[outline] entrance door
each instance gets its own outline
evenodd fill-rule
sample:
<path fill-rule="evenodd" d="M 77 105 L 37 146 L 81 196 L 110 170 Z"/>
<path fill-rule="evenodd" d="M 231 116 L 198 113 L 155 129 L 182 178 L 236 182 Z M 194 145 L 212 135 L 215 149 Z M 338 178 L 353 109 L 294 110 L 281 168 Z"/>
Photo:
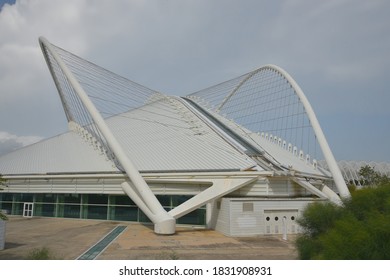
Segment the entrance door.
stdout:
<path fill-rule="evenodd" d="M 298 226 L 296 222 L 297 215 L 299 210 L 264 210 L 265 224 L 265 234 L 294 234 L 298 232 Z"/>
<path fill-rule="evenodd" d="M 23 212 L 23 217 L 31 217 L 33 216 L 33 212 L 34 204 L 32 203 L 24 203 Z"/>

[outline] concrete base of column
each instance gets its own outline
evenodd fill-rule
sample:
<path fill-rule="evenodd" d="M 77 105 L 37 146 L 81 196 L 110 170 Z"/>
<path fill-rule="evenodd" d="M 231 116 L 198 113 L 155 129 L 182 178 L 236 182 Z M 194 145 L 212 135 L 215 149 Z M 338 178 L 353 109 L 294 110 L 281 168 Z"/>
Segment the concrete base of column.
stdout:
<path fill-rule="evenodd" d="M 169 219 L 165 219 L 154 224 L 154 231 L 156 234 L 163 235 L 170 235 L 175 234 L 176 222 L 177 221 L 173 218 L 167 218 Z"/>

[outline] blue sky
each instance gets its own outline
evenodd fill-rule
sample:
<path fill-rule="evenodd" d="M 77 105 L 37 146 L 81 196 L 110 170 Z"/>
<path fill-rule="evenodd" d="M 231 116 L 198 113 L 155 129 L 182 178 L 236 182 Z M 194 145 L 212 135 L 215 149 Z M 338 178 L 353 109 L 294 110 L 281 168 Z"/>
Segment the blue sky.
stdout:
<path fill-rule="evenodd" d="M 15 4 L 16 1 L 14 0 L 0 0 L 0 11 L 1 9 L 3 6 L 3 5 L 8 4 L 12 5 Z"/>
<path fill-rule="evenodd" d="M 131 0 L 106 1 L 102 0 L 17 0 L 15 4 L 3 6 L 0 12 L 0 154 L 5 152 L 67 131 L 67 125 L 61 104 L 38 44 L 38 37 L 42 35 L 53 43 L 82 57 L 150 88 L 172 95 L 184 95 L 232 78 L 270 63 L 278 65 L 290 73 L 306 94 L 315 111 L 337 160 L 390 161 L 390 115 L 389 111 L 390 97 L 389 73 L 390 63 L 390 1 L 340 0 L 318 1 L 308 0 L 286 1 L 250 0 L 237 1 L 229 0 Z"/>

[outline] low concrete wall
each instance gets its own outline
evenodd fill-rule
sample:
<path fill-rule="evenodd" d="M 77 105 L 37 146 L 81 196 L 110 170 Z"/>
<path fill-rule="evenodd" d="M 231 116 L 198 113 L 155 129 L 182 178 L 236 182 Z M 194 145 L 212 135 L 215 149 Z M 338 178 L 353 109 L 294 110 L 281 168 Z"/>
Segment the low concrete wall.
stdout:
<path fill-rule="evenodd" d="M 0 250 L 3 250 L 5 245 L 5 241 L 6 227 L 6 221 L 2 220 L 0 220 Z"/>

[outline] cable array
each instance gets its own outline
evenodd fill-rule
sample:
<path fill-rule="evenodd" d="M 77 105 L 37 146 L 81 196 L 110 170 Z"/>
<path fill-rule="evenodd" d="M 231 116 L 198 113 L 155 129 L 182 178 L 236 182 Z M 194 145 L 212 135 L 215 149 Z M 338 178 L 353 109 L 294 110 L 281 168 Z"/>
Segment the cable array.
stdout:
<path fill-rule="evenodd" d="M 312 159 L 320 156 L 316 137 L 306 112 L 304 106 L 292 86 L 282 74 L 270 67 L 263 67 L 239 77 L 195 93 L 188 96 L 197 102 L 207 106 L 211 110 L 217 112 L 223 115 L 249 130 L 261 134 L 273 135 L 275 139 L 283 139 L 284 142 L 289 143 L 298 150 L 311 155 Z"/>
<path fill-rule="evenodd" d="M 129 80 L 51 44 L 43 36 L 40 40 L 41 47 L 61 98 L 70 129 L 78 133 L 98 150 L 105 155 L 121 170 L 126 170 L 127 174 L 138 182 L 138 186 L 144 187 L 145 183 L 139 174 L 135 172 L 132 164 L 125 156 L 125 152 L 103 118 L 108 118 L 113 116 L 135 118 L 177 128 L 185 126 L 185 133 L 195 130 L 195 135 L 203 135 L 204 130 L 176 105 L 173 99 Z M 249 73 L 187 96 L 204 108 L 209 109 L 209 113 L 201 109 L 208 116 L 213 113 L 225 116 L 239 126 L 245 135 L 238 136 L 237 139 L 249 138 L 260 147 L 259 154 L 268 159 L 264 151 L 267 144 L 258 137 L 259 143 L 254 140 L 256 133 L 271 141 L 286 149 L 294 154 L 299 150 L 299 158 L 309 163 L 311 158 L 319 158 L 317 151 L 317 144 L 330 169 L 337 187 L 342 197 L 350 197 L 349 192 L 313 110 L 305 95 L 289 74 L 278 66 L 268 65 Z M 277 157 L 271 155 L 271 161 L 283 167 L 284 158 L 273 161 Z M 140 110 L 140 113 L 130 112 L 134 109 Z M 258 161 L 265 164 L 263 157 Z M 205 120 L 200 126 L 207 125 Z M 225 117 L 220 126 L 227 120 Z M 125 186 L 127 191 L 131 191 Z"/>
<path fill-rule="evenodd" d="M 189 133 L 200 133 L 193 127 L 187 127 L 182 123 L 187 121 L 188 116 L 184 117 L 177 106 L 172 104 L 172 100 L 166 95 L 150 89 L 114 73 L 54 45 L 51 45 L 56 55 L 58 55 L 93 103 L 96 108 L 105 119 L 114 116 L 131 119 L 144 122 L 151 122 Z M 114 155 L 110 149 L 106 140 L 78 95 L 62 69 L 53 55 L 44 45 L 42 48 L 46 58 L 61 98 L 70 129 L 77 133 L 90 144 L 99 152 L 115 162 L 118 168 L 121 168 Z M 147 114 L 122 114 L 128 112 L 134 109 Z M 147 116 L 156 116 L 151 118 Z"/>
<path fill-rule="evenodd" d="M 75 91 L 73 87 L 51 52 L 47 48 L 43 48 L 49 66 L 54 80 L 60 95 L 61 101 L 62 101 L 66 116 L 68 120 L 70 129 L 71 129 L 77 133 L 94 147 L 100 153 L 105 155 L 109 159 L 115 162 L 119 166 L 110 148 L 109 148 L 105 139 Z"/>
<path fill-rule="evenodd" d="M 58 47 L 55 48 L 57 52 L 76 78 L 91 99 L 98 110 L 104 113 L 104 117 L 108 117 L 114 115 L 119 114 L 144 105 L 146 101 L 154 96 L 159 96 L 157 92 L 116 74 L 77 56 Z"/>
<path fill-rule="evenodd" d="M 317 144 L 316 137 L 305 110 L 304 106 L 293 88 L 286 78 L 279 72 L 271 67 L 266 66 L 238 77 L 194 93 L 188 96 L 200 105 L 209 109 L 232 120 L 250 131 L 270 135 L 297 148 L 300 154 L 304 152 L 318 158 Z M 62 49 L 52 45 L 55 51 L 66 65 L 101 114 L 106 118 L 126 112 L 136 108 L 146 111 L 150 114 L 157 114 L 162 116 L 159 121 L 176 117 L 172 113 L 172 104 L 166 100 L 167 96 L 118 75 Z M 74 122 L 83 127 L 83 136 L 87 130 L 91 135 L 91 140 L 100 142 L 99 149 L 103 147 L 108 155 L 112 154 L 102 134 L 94 123 L 91 117 L 57 62 L 49 51 L 44 50 L 55 81 L 69 122 Z M 157 106 L 159 110 L 155 110 L 151 107 L 141 107 L 147 103 Z M 160 100 L 165 102 L 155 102 Z"/>
<path fill-rule="evenodd" d="M 98 111 L 106 118 L 132 110 L 141 106 L 148 102 L 153 102 L 160 99 L 164 96 L 150 89 L 129 80 L 90 62 L 79 57 L 56 46 L 51 45 L 56 53 L 61 59 L 88 96 L 94 104 Z M 70 82 L 51 52 L 43 45 L 43 50 L 56 85 L 71 129 L 78 133 L 99 151 L 115 162 L 120 169 L 120 167 L 108 145 L 106 140 L 81 100 Z"/>

